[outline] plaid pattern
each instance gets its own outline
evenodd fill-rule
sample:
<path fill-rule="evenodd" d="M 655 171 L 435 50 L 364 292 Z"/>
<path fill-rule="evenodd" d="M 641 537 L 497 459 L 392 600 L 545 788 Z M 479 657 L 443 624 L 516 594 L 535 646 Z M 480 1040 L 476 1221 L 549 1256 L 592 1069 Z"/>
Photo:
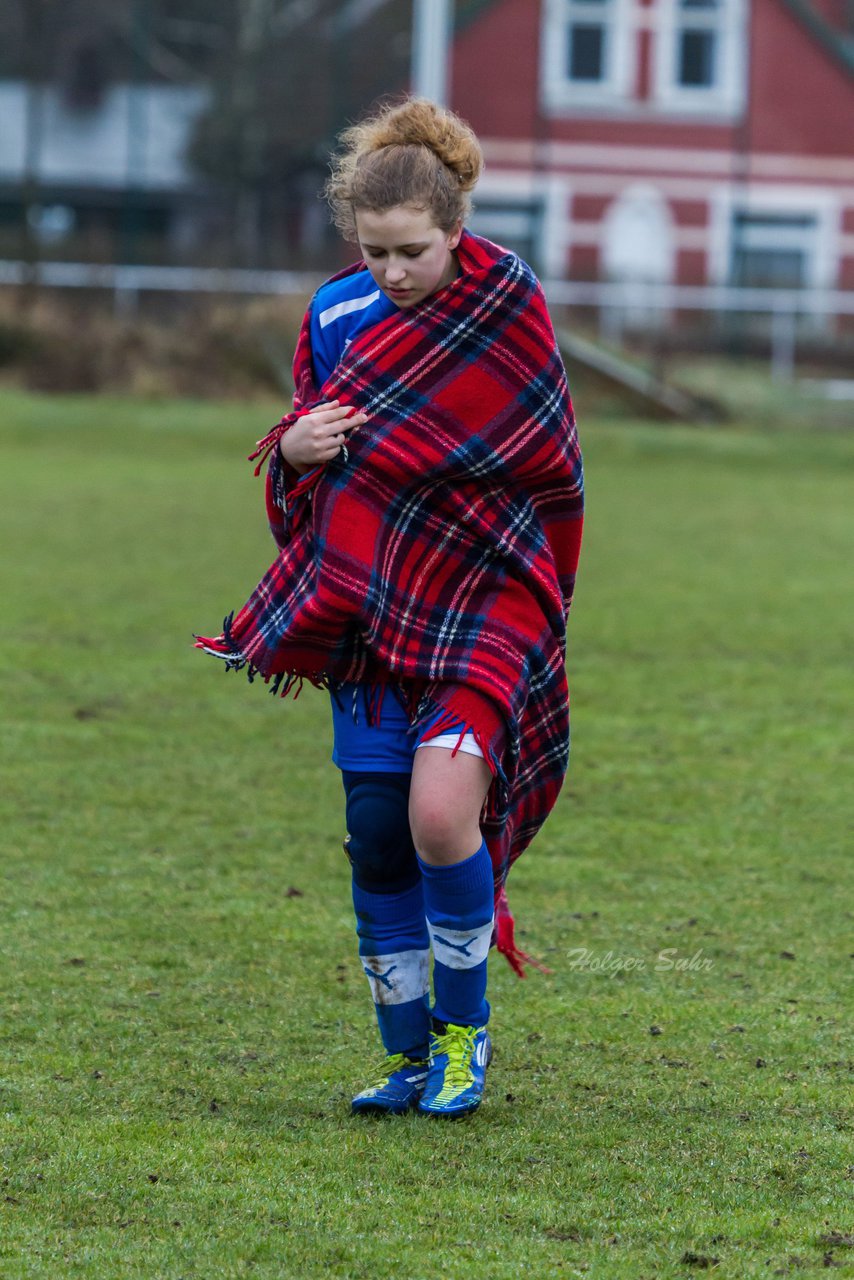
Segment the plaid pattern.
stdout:
<path fill-rule="evenodd" d="M 415 721 L 444 710 L 433 731 L 442 733 L 446 720 L 463 721 L 474 734 L 495 774 L 483 820 L 500 904 L 508 867 L 531 840 L 555 802 L 567 767 L 569 727 L 565 658 L 565 628 L 580 546 L 583 505 L 582 466 L 566 379 L 540 285 L 518 256 L 466 231 L 458 248 L 461 275 L 419 307 L 401 311 L 356 337 L 323 387 L 313 383 L 308 316 L 303 325 L 295 357 L 296 407 L 272 430 L 251 457 L 268 461 L 266 506 L 280 554 L 241 610 L 227 619 L 221 637 L 197 640 L 197 646 L 287 692 L 296 682 L 397 681 L 406 689 Z M 369 418 L 333 461 L 300 477 L 282 461 L 277 441 L 302 413 L 333 398 L 362 409 Z"/>

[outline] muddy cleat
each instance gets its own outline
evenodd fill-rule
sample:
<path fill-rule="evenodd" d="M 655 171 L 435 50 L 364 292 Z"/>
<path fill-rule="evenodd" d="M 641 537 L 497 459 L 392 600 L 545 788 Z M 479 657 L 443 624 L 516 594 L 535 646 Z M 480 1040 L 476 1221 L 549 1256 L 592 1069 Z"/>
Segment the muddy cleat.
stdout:
<path fill-rule="evenodd" d="M 416 1104 L 424 1088 L 428 1065 L 426 1060 L 409 1058 L 402 1053 L 388 1055 L 381 1067 L 376 1081 L 352 1099 L 351 1110 L 353 1114 L 403 1114 Z"/>
<path fill-rule="evenodd" d="M 435 1024 L 430 1043 L 430 1062 L 424 1091 L 418 1103 L 419 1112 L 431 1115 L 451 1117 L 461 1116 L 473 1111 L 480 1105 L 484 1090 L 486 1070 L 492 1058 L 492 1045 L 486 1027 L 461 1026 L 449 1023 L 442 1029 L 442 1024 Z"/>

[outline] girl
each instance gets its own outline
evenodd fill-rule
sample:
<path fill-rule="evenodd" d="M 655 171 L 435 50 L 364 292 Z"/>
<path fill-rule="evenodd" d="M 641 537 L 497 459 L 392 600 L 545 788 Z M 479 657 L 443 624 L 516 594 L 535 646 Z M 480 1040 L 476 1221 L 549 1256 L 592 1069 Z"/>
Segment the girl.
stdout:
<path fill-rule="evenodd" d="M 490 1059 L 487 953 L 493 940 L 522 974 L 503 886 L 510 865 L 532 838 L 557 798 L 568 756 L 568 697 L 564 670 L 566 617 L 574 583 L 582 521 L 582 470 L 566 380 L 539 284 L 519 257 L 464 229 L 483 158 L 475 135 L 458 117 L 425 100 L 411 99 L 345 131 L 326 191 L 338 229 L 360 247 L 362 260 L 322 285 L 307 309 L 295 357 L 296 404 L 251 456 L 268 462 L 266 508 L 281 553 L 242 611 L 227 618 L 222 636 L 196 644 L 286 693 L 305 678 L 331 689 L 335 762 L 342 772 L 359 955 L 371 989 L 386 1057 L 376 1076 L 352 1101 L 352 1111 L 457 1116 L 478 1108 Z M 429 1005 L 429 953 L 433 954 L 433 1006 Z"/>

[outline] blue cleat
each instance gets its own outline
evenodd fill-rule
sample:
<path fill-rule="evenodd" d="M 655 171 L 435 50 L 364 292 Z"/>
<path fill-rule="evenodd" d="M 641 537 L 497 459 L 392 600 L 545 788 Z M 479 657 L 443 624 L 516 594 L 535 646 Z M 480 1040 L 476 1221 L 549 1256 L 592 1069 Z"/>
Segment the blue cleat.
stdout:
<path fill-rule="evenodd" d="M 454 1118 L 474 1111 L 480 1105 L 484 1090 L 486 1071 L 492 1058 L 492 1044 L 486 1027 L 462 1026 L 448 1023 L 442 1031 L 439 1023 L 431 1034 L 429 1068 L 425 1087 L 418 1103 L 418 1111 L 424 1114 Z"/>
<path fill-rule="evenodd" d="M 352 1098 L 351 1109 L 352 1114 L 404 1114 L 416 1104 L 423 1090 L 427 1074 L 428 1063 L 424 1060 L 413 1059 L 399 1053 L 388 1055 L 379 1071 L 377 1081 Z"/>

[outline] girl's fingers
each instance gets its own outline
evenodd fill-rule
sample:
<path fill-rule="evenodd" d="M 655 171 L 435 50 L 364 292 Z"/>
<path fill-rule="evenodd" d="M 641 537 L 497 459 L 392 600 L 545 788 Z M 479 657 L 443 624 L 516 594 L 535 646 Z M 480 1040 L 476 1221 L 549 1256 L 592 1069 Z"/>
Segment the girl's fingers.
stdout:
<path fill-rule="evenodd" d="M 315 411 L 320 417 L 321 413 L 327 422 L 337 422 L 343 420 L 366 419 L 366 415 L 357 410 L 354 406 L 342 406 L 334 401 L 332 405 L 320 407 Z"/>
<path fill-rule="evenodd" d="M 366 415 L 360 414 L 351 418 L 345 419 L 334 419 L 329 421 L 324 424 L 325 432 L 335 435 L 343 433 L 348 433 L 356 427 L 361 425 L 368 420 Z"/>
<path fill-rule="evenodd" d="M 327 405 L 319 406 L 309 415 L 313 420 L 309 425 L 309 436 L 314 453 L 315 463 L 329 461 L 337 455 L 346 443 L 350 432 L 368 421 L 368 416 L 353 406 L 341 406 L 339 402 L 331 402 Z"/>

